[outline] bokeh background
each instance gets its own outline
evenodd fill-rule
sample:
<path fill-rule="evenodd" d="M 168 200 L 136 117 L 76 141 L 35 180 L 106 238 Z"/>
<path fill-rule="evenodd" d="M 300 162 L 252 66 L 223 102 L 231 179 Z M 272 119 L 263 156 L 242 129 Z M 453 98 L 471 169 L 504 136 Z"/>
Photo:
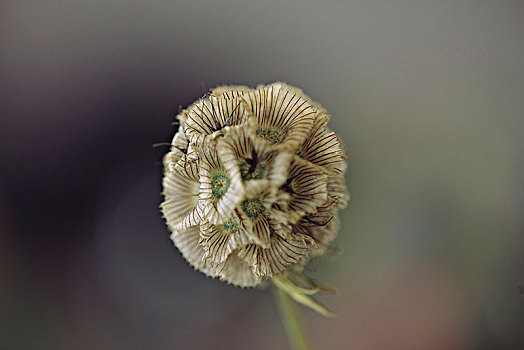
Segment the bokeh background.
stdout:
<path fill-rule="evenodd" d="M 170 124 L 180 105 L 187 106 L 208 88 L 223 84 L 255 85 L 280 80 L 300 87 L 332 113 L 331 127 L 340 135 L 351 158 L 346 180 L 353 199 L 342 215 L 342 227 L 332 251 L 343 251 L 315 261 L 311 271 L 317 277 L 339 288 L 339 295 L 320 297 L 340 317 L 329 320 L 302 308 L 312 341 L 318 349 L 524 349 L 524 161 L 524 3 L 520 1 L 392 1 L 388 0 L 316 1 L 245 1 L 3 0 L 0 7 L 0 349 L 287 349 L 287 340 L 269 289 L 240 290 L 192 271 L 172 245 L 159 211 L 163 148 L 152 148 L 153 143 L 170 141 L 176 129 Z"/>

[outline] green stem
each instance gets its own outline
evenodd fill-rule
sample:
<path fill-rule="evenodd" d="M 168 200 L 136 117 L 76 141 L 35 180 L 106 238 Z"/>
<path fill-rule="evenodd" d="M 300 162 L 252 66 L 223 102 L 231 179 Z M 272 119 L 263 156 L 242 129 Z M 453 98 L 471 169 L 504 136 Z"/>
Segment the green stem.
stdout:
<path fill-rule="evenodd" d="M 302 323 L 295 303 L 286 292 L 277 287 L 273 288 L 276 302 L 278 306 L 283 323 L 286 329 L 287 335 L 293 350 L 310 350 L 312 349 L 309 341 L 305 333 L 305 330 Z"/>

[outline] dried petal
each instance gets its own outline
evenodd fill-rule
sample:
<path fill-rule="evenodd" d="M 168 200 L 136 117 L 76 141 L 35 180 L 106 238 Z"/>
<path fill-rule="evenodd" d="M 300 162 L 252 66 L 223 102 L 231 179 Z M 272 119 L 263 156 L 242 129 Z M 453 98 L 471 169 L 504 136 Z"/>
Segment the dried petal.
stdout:
<path fill-rule="evenodd" d="M 238 167 L 222 163 L 215 149 L 203 149 L 199 148 L 199 176 L 200 183 L 199 204 L 204 218 L 212 224 L 221 224 L 230 217 L 233 210 L 239 203 L 243 196 L 243 188 Z"/>
<path fill-rule="evenodd" d="M 329 119 L 328 115 L 324 112 L 319 112 L 319 113 L 313 127 L 306 140 L 298 152 L 299 156 L 319 166 L 324 168 L 330 172 L 336 174 L 340 174 L 344 172 L 347 166 L 346 161 L 347 158 L 343 150 L 342 145 L 336 134 L 330 131 L 325 127 Z"/>
<path fill-rule="evenodd" d="M 341 209 L 347 207 L 349 199 L 349 194 L 345 185 L 344 177 L 340 175 L 335 176 L 328 177 L 327 186 L 328 194 L 330 198 L 336 202 L 336 208 Z"/>
<path fill-rule="evenodd" d="M 218 225 L 214 225 L 208 222 L 204 222 L 201 226 L 201 231 L 200 233 L 201 239 L 200 243 L 203 247 L 205 251 L 205 260 L 214 267 L 225 261 L 228 256 L 236 249 L 243 247 L 253 242 L 249 234 L 251 230 L 251 226 L 246 226 L 247 222 L 241 220 L 239 216 L 234 211 L 231 216 L 224 224 Z"/>
<path fill-rule="evenodd" d="M 217 96 L 209 96 L 202 98 L 188 108 L 188 116 L 185 125 L 185 132 L 190 142 L 200 145 L 204 145 L 206 137 L 220 131 L 225 127 L 239 124 L 248 119 L 248 114 L 244 107 L 240 97 L 229 97 L 224 94 Z"/>
<path fill-rule="evenodd" d="M 212 269 L 210 265 L 206 264 L 203 259 L 205 251 L 199 243 L 199 226 L 194 226 L 187 229 L 178 230 L 174 230 L 170 237 L 183 256 L 189 263 L 193 267 L 208 276 L 213 277 L 217 276 L 217 272 Z"/>
<path fill-rule="evenodd" d="M 231 254 L 228 258 L 224 264 L 218 269 L 220 279 L 225 281 L 236 286 L 243 287 L 253 287 L 260 283 L 261 278 L 255 275 L 247 264 L 235 254 Z"/>
<path fill-rule="evenodd" d="M 222 86 L 211 89 L 211 94 L 214 96 L 222 96 L 230 99 L 235 97 L 239 97 L 247 93 L 251 90 L 249 87 L 241 85 L 232 85 L 230 86 Z"/>
<path fill-rule="evenodd" d="M 312 128 L 315 116 L 316 110 L 312 102 L 304 96 L 302 92 L 283 83 L 277 83 L 267 86 L 262 86 L 251 92 L 243 96 L 248 111 L 256 117 L 257 125 L 256 134 L 260 139 L 264 139 L 269 143 L 275 145 L 282 145 L 290 149 L 297 149 L 304 141 L 308 133 Z"/>
<path fill-rule="evenodd" d="M 278 235 L 274 234 L 271 238 L 271 243 L 269 248 L 264 248 L 258 245 L 254 244 L 249 245 L 244 248 L 240 249 L 238 255 L 252 267 L 254 273 L 258 276 L 270 277 L 283 271 L 290 265 L 297 263 L 306 258 L 309 241 L 304 236 L 300 235 L 289 236 L 285 239 Z"/>
<path fill-rule="evenodd" d="M 290 167 L 287 181 L 282 188 L 290 194 L 291 198 L 288 204 L 289 209 L 296 211 L 299 210 L 305 213 L 312 213 L 327 200 L 327 175 L 319 168 L 295 155 Z"/>
<path fill-rule="evenodd" d="M 200 219 L 200 211 L 197 206 L 200 187 L 198 172 L 198 167 L 196 162 L 187 160 L 187 157 L 183 157 L 178 161 L 176 166 L 170 171 L 166 171 L 163 181 L 163 193 L 165 200 L 160 206 L 169 228 L 173 230 L 176 228 L 186 228 L 199 223 Z"/>

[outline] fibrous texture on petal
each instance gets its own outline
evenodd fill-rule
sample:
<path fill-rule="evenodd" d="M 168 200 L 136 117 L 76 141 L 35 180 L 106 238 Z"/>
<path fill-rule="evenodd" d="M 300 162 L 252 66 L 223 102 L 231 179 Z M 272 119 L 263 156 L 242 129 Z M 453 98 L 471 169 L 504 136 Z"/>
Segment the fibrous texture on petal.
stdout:
<path fill-rule="evenodd" d="M 217 135 L 225 127 L 239 124 L 247 120 L 248 116 L 240 97 L 233 93 L 230 94 L 222 93 L 218 96 L 211 95 L 202 98 L 189 107 L 187 111 L 187 119 L 184 125 L 184 130 L 189 141 L 196 144 L 202 144 L 206 138 L 211 135 Z"/>
<path fill-rule="evenodd" d="M 282 83 L 277 83 L 267 86 L 261 86 L 247 94 L 243 95 L 248 111 L 255 117 L 256 123 L 256 136 L 274 145 L 284 145 L 289 149 L 297 149 L 304 141 L 313 124 L 316 111 L 315 107 L 303 94 L 301 90 L 290 87 Z"/>
<path fill-rule="evenodd" d="M 222 163 L 215 148 L 199 148 L 199 168 L 200 182 L 199 203 L 203 218 L 213 224 L 220 224 L 227 220 L 236 206 L 238 205 L 243 196 L 243 188 L 240 173 L 237 166 L 232 166 Z"/>
<path fill-rule="evenodd" d="M 344 181 L 347 159 L 341 142 L 335 133 L 326 128 L 330 117 L 327 112 L 298 89 L 281 82 L 252 89 L 246 86 L 220 86 L 177 115 L 178 130 L 171 143 L 171 148 L 164 158 L 163 201 L 161 208 L 175 245 L 191 266 L 207 275 L 241 287 L 254 287 L 264 279 L 282 274 L 289 270 L 299 270 L 313 257 L 324 255 L 336 234 L 339 226 L 338 211 L 348 205 L 349 196 Z"/>
<path fill-rule="evenodd" d="M 166 172 L 163 180 L 164 196 L 165 200 L 161 205 L 163 215 L 170 229 L 193 226 L 199 223 L 199 217 L 198 198 L 200 187 L 197 162 L 189 160 L 185 155 L 174 165 L 172 171 Z"/>

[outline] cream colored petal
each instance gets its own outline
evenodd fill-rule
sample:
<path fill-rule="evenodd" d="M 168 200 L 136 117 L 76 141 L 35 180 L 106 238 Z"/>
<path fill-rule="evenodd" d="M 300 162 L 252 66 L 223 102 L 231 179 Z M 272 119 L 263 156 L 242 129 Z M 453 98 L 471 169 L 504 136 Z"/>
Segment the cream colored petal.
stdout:
<path fill-rule="evenodd" d="M 312 250 L 312 256 L 317 256 L 324 255 L 326 251 L 330 246 L 331 243 L 337 235 L 338 231 L 340 227 L 340 221 L 338 213 L 334 213 L 332 219 L 328 223 L 328 224 L 322 227 L 310 228 L 310 235 L 314 240 L 318 246 Z"/>
<path fill-rule="evenodd" d="M 255 244 L 251 244 L 239 250 L 238 254 L 245 262 L 251 266 L 255 275 L 263 277 L 264 276 L 269 277 L 282 272 L 291 265 L 298 263 L 307 257 L 308 251 L 308 247 L 311 243 L 307 239 L 307 237 L 300 235 L 290 236 L 285 239 L 276 234 L 271 237 L 271 243 L 269 248 L 263 248 Z"/>
<path fill-rule="evenodd" d="M 188 113 L 187 109 L 182 109 L 178 115 L 177 114 L 176 118 L 181 125 L 187 121 Z M 180 107 L 181 109 L 181 106 Z"/>
<path fill-rule="evenodd" d="M 282 238 L 286 238 L 288 235 L 292 233 L 292 224 L 288 223 L 287 220 L 280 220 L 276 218 L 275 212 L 273 209 L 270 214 L 269 216 L 268 214 L 268 222 L 271 230 L 282 237 Z"/>
<path fill-rule="evenodd" d="M 242 103 L 242 99 L 238 97 L 228 98 L 222 95 L 218 97 L 213 95 L 202 98 L 188 108 L 188 116 L 185 125 L 185 132 L 190 142 L 200 145 L 205 144 L 206 137 L 220 131 L 227 126 L 239 124 L 248 119 L 248 115 Z"/>
<path fill-rule="evenodd" d="M 347 166 L 346 158 L 341 142 L 335 133 L 328 130 L 326 127 L 329 117 L 324 113 L 320 113 L 315 121 L 313 128 L 301 148 L 299 155 L 305 159 L 335 174 L 339 174 L 344 172 Z"/>
<path fill-rule="evenodd" d="M 271 183 L 269 180 L 263 179 L 259 179 L 261 180 L 250 180 L 244 181 L 243 186 L 244 184 L 244 193 L 246 197 L 253 197 L 271 188 Z"/>
<path fill-rule="evenodd" d="M 248 230 L 240 219 L 237 214 L 234 213 L 228 220 L 225 225 L 215 225 L 205 222 L 201 225 L 201 231 L 200 233 L 201 239 L 200 243 L 206 252 L 205 256 L 206 262 L 215 267 L 222 263 L 234 250 L 245 246 L 253 242 L 248 233 Z M 236 228 L 231 228 L 236 226 Z"/>
<path fill-rule="evenodd" d="M 219 268 L 220 279 L 228 283 L 242 288 L 249 287 L 253 287 L 259 284 L 261 280 L 261 278 L 255 275 L 252 271 L 248 264 L 241 259 L 234 253 L 228 256 L 228 258 L 223 265 Z"/>
<path fill-rule="evenodd" d="M 251 232 L 252 228 L 252 223 L 244 221 L 243 221 L 239 230 L 234 232 L 230 237 L 230 243 L 234 249 L 242 248 L 243 247 L 249 244 L 255 243 L 254 242 L 254 241 L 250 235 L 249 232 Z"/>
<path fill-rule="evenodd" d="M 323 254 L 331 242 L 336 236 L 340 223 L 337 210 L 332 207 L 330 208 L 322 209 L 314 214 L 311 214 L 303 218 L 300 222 L 293 226 L 293 231 L 294 233 L 307 235 L 313 239 L 317 246 L 311 249 L 312 256 L 318 256 Z"/>
<path fill-rule="evenodd" d="M 252 155 L 253 147 L 253 143 L 251 136 L 254 132 L 253 125 L 249 122 L 240 126 L 229 127 L 224 129 L 224 137 L 217 141 L 217 148 L 220 156 L 223 162 L 238 166 L 239 159 L 241 159 Z"/>
<path fill-rule="evenodd" d="M 180 229 L 185 228 L 192 227 L 190 226 L 198 225 L 202 220 L 202 215 L 199 207 L 197 206 L 186 215 L 181 222 L 177 225 L 175 227 Z"/>
<path fill-rule="evenodd" d="M 189 143 L 188 147 L 186 153 L 187 151 L 186 157 L 187 155 L 188 160 L 197 161 L 198 161 L 199 157 L 198 156 L 198 152 L 197 152 L 195 147 L 199 147 L 192 143 Z"/>
<path fill-rule="evenodd" d="M 248 232 L 250 236 L 255 242 L 258 245 L 265 248 L 269 247 L 270 243 L 270 233 L 269 224 L 265 215 L 261 215 L 253 224 L 252 230 Z"/>
<path fill-rule="evenodd" d="M 274 197 L 274 199 L 268 212 L 268 221 L 271 230 L 279 235 L 285 239 L 289 233 L 290 234 L 292 230 L 292 225 L 298 222 L 306 213 L 299 211 L 289 211 L 287 205 L 290 199 L 289 194 L 279 190 Z"/>
<path fill-rule="evenodd" d="M 273 157 L 270 167 L 270 171 L 268 175 L 268 178 L 272 185 L 273 186 L 280 187 L 285 183 L 288 176 L 288 171 L 292 157 L 292 154 L 283 150 Z"/>
<path fill-rule="evenodd" d="M 332 176 L 328 178 L 327 188 L 329 197 L 335 200 L 337 209 L 342 209 L 347 207 L 350 197 L 346 187 L 343 175 L 336 176 Z"/>
<path fill-rule="evenodd" d="M 201 225 L 201 235 L 202 239 L 200 242 L 205 252 L 204 257 L 204 261 L 214 267 L 224 261 L 233 250 L 229 242 L 229 234 L 226 233 L 217 226 L 213 225 L 205 226 L 207 225 Z"/>
<path fill-rule="evenodd" d="M 204 147 L 200 149 L 199 154 L 200 174 L 199 178 L 200 182 L 199 205 L 202 210 L 203 217 L 212 224 L 221 224 L 230 217 L 233 210 L 239 203 L 242 198 L 244 193 L 238 167 L 223 164 L 218 155 L 216 150 Z M 229 186 L 224 194 L 219 198 L 214 197 L 212 184 L 213 178 L 218 173 L 225 173 L 229 180 Z"/>
<path fill-rule="evenodd" d="M 166 153 L 166 154 L 163 158 L 164 173 L 170 172 L 177 171 L 175 168 L 179 160 L 184 156 L 184 152 L 178 149 L 173 147 L 170 152 Z"/>
<path fill-rule="evenodd" d="M 179 160 L 187 153 L 188 143 L 184 133 L 183 122 L 179 127 L 177 132 L 174 137 L 171 143 L 171 147 L 170 151 L 165 155 L 163 159 L 164 171 L 173 171 L 173 169 Z"/>
<path fill-rule="evenodd" d="M 165 200 L 160 206 L 164 217 L 171 232 L 176 228 L 183 227 L 187 227 L 198 224 L 199 220 L 199 209 L 197 208 L 199 188 L 200 186 L 198 179 L 198 168 L 195 162 L 187 161 L 187 157 L 182 157 L 172 171 L 167 171 L 164 176 L 163 181 L 163 193 Z"/>
<path fill-rule="evenodd" d="M 274 202 L 273 207 L 279 209 L 277 210 L 287 211 L 288 209 L 288 202 L 289 202 L 291 198 L 290 194 L 282 190 L 279 190 L 276 195 L 275 204 Z"/>
<path fill-rule="evenodd" d="M 251 91 L 252 89 L 246 86 L 242 85 L 233 85 L 229 86 L 225 85 L 227 86 L 220 86 L 213 89 L 211 89 L 211 94 L 214 96 L 222 96 L 228 98 L 232 98 L 241 96 L 247 92 Z"/>
<path fill-rule="evenodd" d="M 326 202 L 328 193 L 327 188 L 327 175 L 319 168 L 304 160 L 297 156 L 294 156 L 289 172 L 287 181 L 283 188 L 290 194 L 291 198 L 288 204 L 289 209 L 296 211 L 302 211 L 306 213 L 312 213 L 321 205 Z"/>
<path fill-rule="evenodd" d="M 283 83 L 277 83 L 267 86 L 262 86 L 253 91 L 243 95 L 246 107 L 250 114 L 255 115 L 257 122 L 257 133 L 261 139 L 265 139 L 273 144 L 282 145 L 293 150 L 297 149 L 304 141 L 308 133 L 312 127 L 316 111 L 315 107 L 311 101 L 298 89 L 290 87 Z"/>
<path fill-rule="evenodd" d="M 294 225 L 300 221 L 306 214 L 304 211 L 298 210 L 294 211 L 290 211 L 287 209 L 283 209 L 279 207 L 274 205 L 271 210 L 271 217 L 277 222 Z"/>
<path fill-rule="evenodd" d="M 176 170 L 180 172 L 181 176 L 195 182 L 199 182 L 199 170 L 198 163 L 195 161 L 191 159 L 186 155 L 185 155 L 177 162 L 176 166 Z"/>
<path fill-rule="evenodd" d="M 271 186 L 279 187 L 284 183 L 287 177 L 287 171 L 292 154 L 283 150 L 281 151 L 265 142 L 259 140 L 254 136 L 254 132 L 249 123 L 238 126 L 224 129 L 224 137 L 217 141 L 217 147 L 221 158 L 223 162 L 232 168 L 239 169 L 247 196 L 250 196 L 263 190 Z"/>
<path fill-rule="evenodd" d="M 249 173 L 254 174 L 260 165 L 256 161 L 259 155 L 254 145 L 251 135 L 254 131 L 249 128 L 249 123 L 241 126 L 226 128 L 224 137 L 217 141 L 217 148 L 221 159 L 226 167 L 239 174 L 240 178 L 243 176 L 240 170 L 240 165 L 243 161 Z M 261 182 L 256 182 L 259 180 L 248 180 L 243 183 L 244 192 L 247 196 L 251 196 L 267 188 L 266 179 L 260 179 Z"/>
<path fill-rule="evenodd" d="M 187 150 L 188 144 L 188 140 L 185 134 L 184 129 L 184 123 L 181 123 L 177 132 L 174 137 L 172 141 L 172 146 L 173 146 L 180 150 Z"/>
<path fill-rule="evenodd" d="M 203 249 L 198 243 L 200 238 L 198 226 L 194 226 L 187 229 L 178 230 L 174 230 L 170 237 L 183 256 L 191 266 L 207 275 L 211 277 L 217 277 L 217 272 L 212 269 L 210 265 L 205 264 L 203 258 L 205 253 Z"/>

